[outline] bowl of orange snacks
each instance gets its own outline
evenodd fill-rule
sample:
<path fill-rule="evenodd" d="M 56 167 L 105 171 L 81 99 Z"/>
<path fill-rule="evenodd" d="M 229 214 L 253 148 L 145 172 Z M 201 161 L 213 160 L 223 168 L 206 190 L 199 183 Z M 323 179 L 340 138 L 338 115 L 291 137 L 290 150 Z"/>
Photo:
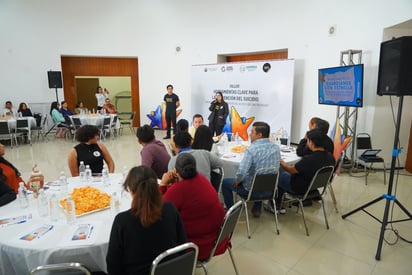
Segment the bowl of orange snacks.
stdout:
<path fill-rule="evenodd" d="M 237 145 L 239 146 L 235 146 L 231 148 L 231 151 L 235 153 L 243 153 L 247 150 L 248 146 L 244 145 Z"/>
<path fill-rule="evenodd" d="M 93 213 L 110 207 L 110 203 L 111 195 L 100 191 L 99 189 L 93 187 L 87 186 L 88 187 L 74 188 L 72 193 L 69 194 L 72 198 L 75 204 L 75 208 L 76 216 L 80 216 Z M 65 199 L 60 200 L 60 204 L 63 209 L 65 209 L 66 202 L 67 198 L 63 198 Z"/>

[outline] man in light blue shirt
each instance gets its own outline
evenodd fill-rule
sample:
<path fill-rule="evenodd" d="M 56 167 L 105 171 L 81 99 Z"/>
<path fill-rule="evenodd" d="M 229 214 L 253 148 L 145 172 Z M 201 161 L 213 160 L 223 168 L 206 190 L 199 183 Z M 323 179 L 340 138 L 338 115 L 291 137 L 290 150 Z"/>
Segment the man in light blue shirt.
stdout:
<path fill-rule="evenodd" d="M 235 180 L 232 178 L 224 179 L 222 186 L 222 191 L 225 204 L 228 210 L 233 204 L 233 191 L 237 192 L 241 197 L 246 198 L 248 195 L 254 175 L 257 169 L 267 167 L 274 167 L 279 168 L 280 160 L 280 148 L 269 140 L 270 126 L 264 122 L 255 122 L 252 126 L 250 137 L 251 139 L 251 144 L 246 151 L 237 171 Z M 253 204 L 252 213 L 254 217 L 260 217 L 262 202 L 258 201 Z M 255 193 L 251 196 L 258 199 L 260 194 L 259 193 Z"/>

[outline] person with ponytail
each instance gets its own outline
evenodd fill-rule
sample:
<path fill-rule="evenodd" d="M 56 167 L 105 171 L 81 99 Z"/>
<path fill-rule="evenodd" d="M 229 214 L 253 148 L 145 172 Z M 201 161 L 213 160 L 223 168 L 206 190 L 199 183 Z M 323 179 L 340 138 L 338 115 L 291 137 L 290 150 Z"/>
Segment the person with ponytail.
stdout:
<path fill-rule="evenodd" d="M 198 260 L 206 259 L 210 254 L 212 249 L 225 214 L 223 207 L 219 200 L 217 192 L 205 176 L 197 172 L 195 158 L 189 153 L 185 152 L 179 154 L 176 159 L 175 169 L 169 171 L 163 175 L 159 188 L 163 194 L 163 200 L 172 202 L 178 210 L 181 216 L 187 236 L 188 241 L 195 243 L 199 248 Z M 216 250 L 215 255 L 223 254 L 230 243 L 227 241 L 221 244 Z"/>
<path fill-rule="evenodd" d="M 106 259 L 108 275 L 119 274 L 125 275 L 130 274 L 149 274 L 152 261 L 161 253 L 166 250 L 186 242 L 186 236 L 180 216 L 175 206 L 169 202 L 163 202 L 161 194 L 158 187 L 156 174 L 152 169 L 144 166 L 139 166 L 131 169 L 123 185 L 124 189 L 130 193 L 132 197 L 131 209 L 120 213 L 115 218 L 112 226 Z"/>

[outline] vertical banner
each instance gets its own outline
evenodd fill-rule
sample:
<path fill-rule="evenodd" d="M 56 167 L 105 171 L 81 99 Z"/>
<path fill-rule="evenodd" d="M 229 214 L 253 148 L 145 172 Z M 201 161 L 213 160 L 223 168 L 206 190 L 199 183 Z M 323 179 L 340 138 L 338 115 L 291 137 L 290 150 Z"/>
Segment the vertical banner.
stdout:
<path fill-rule="evenodd" d="M 200 113 L 204 118 L 206 126 L 208 123 L 207 119 L 210 113 L 208 109 L 214 98 L 215 92 L 220 92 L 224 95 L 224 100 L 229 104 L 230 114 L 224 129 L 224 131 L 237 132 L 244 140 L 248 140 L 248 132 L 254 121 L 262 121 L 266 122 L 270 125 L 272 134 L 281 137 L 285 135 L 290 136 L 292 113 L 294 70 L 294 60 L 269 60 L 262 61 L 239 63 L 228 63 L 205 65 L 192 65 L 192 97 L 191 114 Z"/>

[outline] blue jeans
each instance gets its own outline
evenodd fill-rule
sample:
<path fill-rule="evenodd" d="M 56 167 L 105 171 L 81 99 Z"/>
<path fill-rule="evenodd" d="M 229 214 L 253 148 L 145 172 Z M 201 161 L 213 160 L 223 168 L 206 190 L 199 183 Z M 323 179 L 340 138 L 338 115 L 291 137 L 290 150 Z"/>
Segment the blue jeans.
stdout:
<path fill-rule="evenodd" d="M 291 174 L 287 172 L 282 172 L 279 177 L 278 186 L 278 192 L 276 200 L 277 205 L 279 205 L 281 202 L 283 194 L 286 192 L 294 193 L 292 189 L 291 182 Z"/>
<path fill-rule="evenodd" d="M 249 190 L 246 190 L 241 183 L 235 188 L 236 187 L 233 187 L 234 178 L 226 178 L 223 180 L 222 187 L 222 192 L 225 204 L 227 209 L 228 209 L 234 204 L 233 199 L 233 191 L 234 191 L 240 196 L 245 199 L 246 199 L 249 193 Z M 252 208 L 252 212 L 261 210 L 262 202 L 257 200 L 254 204 Z M 266 197 L 269 195 L 266 193 L 253 193 L 252 195 L 252 199 L 257 199 Z"/>

